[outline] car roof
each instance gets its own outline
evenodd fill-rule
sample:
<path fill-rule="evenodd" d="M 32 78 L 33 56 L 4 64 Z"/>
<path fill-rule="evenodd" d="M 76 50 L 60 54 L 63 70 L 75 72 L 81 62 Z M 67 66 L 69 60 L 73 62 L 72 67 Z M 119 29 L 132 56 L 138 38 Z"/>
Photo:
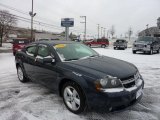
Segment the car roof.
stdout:
<path fill-rule="evenodd" d="M 124 39 L 116 39 L 119 41 L 127 41 Z"/>
<path fill-rule="evenodd" d="M 73 41 L 69 41 L 55 40 L 50 40 L 48 41 L 37 41 L 32 43 L 32 44 L 36 43 L 37 44 L 47 44 L 53 46 L 59 44 L 65 44 L 78 43 Z"/>

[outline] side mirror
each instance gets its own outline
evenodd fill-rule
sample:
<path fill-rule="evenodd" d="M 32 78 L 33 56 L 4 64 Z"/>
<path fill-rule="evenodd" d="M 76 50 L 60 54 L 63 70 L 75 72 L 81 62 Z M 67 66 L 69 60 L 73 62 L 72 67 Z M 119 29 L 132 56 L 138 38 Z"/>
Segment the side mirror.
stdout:
<path fill-rule="evenodd" d="M 50 56 L 44 57 L 45 58 L 38 56 L 35 58 L 35 62 L 44 63 L 54 63 L 55 61 L 55 59 Z"/>
<path fill-rule="evenodd" d="M 43 58 L 43 63 L 54 63 L 55 62 L 55 58 L 50 57 L 52 56 L 48 56 Z"/>

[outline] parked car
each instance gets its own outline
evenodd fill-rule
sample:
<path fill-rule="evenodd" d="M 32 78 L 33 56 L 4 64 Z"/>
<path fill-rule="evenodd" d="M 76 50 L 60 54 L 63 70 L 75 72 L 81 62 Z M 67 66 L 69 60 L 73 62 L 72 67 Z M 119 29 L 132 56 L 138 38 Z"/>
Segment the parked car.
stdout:
<path fill-rule="evenodd" d="M 15 55 L 17 51 L 22 49 L 24 46 L 28 44 L 30 40 L 26 38 L 15 38 L 17 39 L 13 39 L 12 45 L 13 55 Z"/>
<path fill-rule="evenodd" d="M 127 44 L 128 42 L 126 40 L 122 39 L 117 39 L 116 42 L 113 43 L 114 50 L 115 49 L 123 49 L 123 50 L 127 49 Z"/>
<path fill-rule="evenodd" d="M 141 99 L 142 95 L 142 90 L 144 86 L 144 81 L 137 68 L 132 64 L 124 61 L 109 57 L 100 55 L 92 49 L 85 45 L 77 42 L 65 41 L 39 41 L 26 46 L 22 51 L 18 51 L 15 57 L 17 72 L 18 77 L 21 82 L 26 82 L 30 80 L 41 84 L 54 91 L 60 95 L 63 99 L 64 103 L 68 109 L 72 112 L 77 114 L 83 112 L 87 108 L 103 108 L 106 110 L 113 110 L 111 109 L 121 106 L 127 106 L 132 104 Z"/>
<path fill-rule="evenodd" d="M 153 37 L 140 37 L 133 43 L 133 47 L 132 50 L 134 55 L 137 51 L 140 51 L 146 53 L 153 54 L 154 52 L 159 53 L 160 51 L 160 44 L 159 40 L 160 42 L 159 38 Z"/>
<path fill-rule="evenodd" d="M 92 47 L 93 46 L 100 47 L 104 48 L 109 46 L 109 40 L 105 38 L 101 38 L 103 39 L 97 39 L 89 41 L 86 41 L 84 42 L 87 46 Z"/>

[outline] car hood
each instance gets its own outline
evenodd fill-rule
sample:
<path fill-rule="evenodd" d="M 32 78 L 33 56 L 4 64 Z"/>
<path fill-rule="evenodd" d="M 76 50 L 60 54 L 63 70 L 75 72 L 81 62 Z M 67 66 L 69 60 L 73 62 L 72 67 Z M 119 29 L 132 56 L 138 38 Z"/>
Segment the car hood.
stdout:
<path fill-rule="evenodd" d="M 110 75 L 114 77 L 118 77 L 119 79 L 123 79 L 135 74 L 137 72 L 137 68 L 132 64 L 124 61 L 109 57 L 104 56 L 100 56 L 100 57 L 91 58 L 75 61 L 66 62 L 64 63 L 67 68 L 68 66 L 68 69 L 72 69 L 72 70 L 77 72 L 83 75 L 87 75 L 91 77 L 96 77 L 101 78 L 107 75 Z"/>

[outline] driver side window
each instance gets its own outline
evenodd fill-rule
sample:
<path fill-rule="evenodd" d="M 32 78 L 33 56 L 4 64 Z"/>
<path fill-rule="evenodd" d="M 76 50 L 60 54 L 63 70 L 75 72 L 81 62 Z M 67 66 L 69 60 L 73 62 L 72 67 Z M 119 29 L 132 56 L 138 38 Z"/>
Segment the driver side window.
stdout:
<path fill-rule="evenodd" d="M 50 53 L 47 46 L 40 45 L 38 48 L 38 52 L 37 55 L 41 57 L 46 57 L 50 55 Z"/>

